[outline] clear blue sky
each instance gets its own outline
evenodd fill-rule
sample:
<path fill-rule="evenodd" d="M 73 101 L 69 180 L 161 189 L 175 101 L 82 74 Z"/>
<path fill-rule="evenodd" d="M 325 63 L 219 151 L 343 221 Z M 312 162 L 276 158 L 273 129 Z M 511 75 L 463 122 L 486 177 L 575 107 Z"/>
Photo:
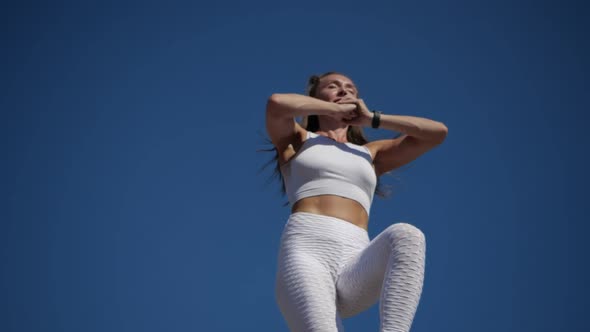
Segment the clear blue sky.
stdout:
<path fill-rule="evenodd" d="M 391 199 L 375 199 L 369 229 L 372 237 L 392 223 L 403 221 L 418 226 L 427 236 L 427 261 L 424 293 L 411 331 L 582 331 L 589 300 L 586 239 L 588 232 L 588 138 L 589 84 L 588 11 L 581 1 L 451 1 L 264 1 L 220 2 L 178 1 L 22 2 L 6 4 L 0 9 L 2 53 L 0 93 L 2 164 L 0 226 L 0 331 L 288 331 L 274 301 L 274 282 L 279 236 L 289 213 L 276 181 L 264 185 L 271 172 L 256 173 L 271 155 L 255 151 L 264 147 L 264 106 L 272 92 L 303 92 L 308 75 L 334 70 L 348 74 L 357 84 L 368 106 L 392 114 L 423 116 L 444 122 L 450 130 L 445 143 L 382 181 L 394 187 Z M 378 306 L 345 322 L 346 331 L 378 331 Z M 369 129 L 370 139 L 389 137 L 396 133 Z"/>

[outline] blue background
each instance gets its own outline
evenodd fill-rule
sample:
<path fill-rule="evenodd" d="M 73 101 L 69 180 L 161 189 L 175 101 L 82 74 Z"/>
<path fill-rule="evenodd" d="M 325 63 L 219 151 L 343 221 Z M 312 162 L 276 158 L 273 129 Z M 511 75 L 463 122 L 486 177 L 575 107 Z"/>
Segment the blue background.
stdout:
<path fill-rule="evenodd" d="M 274 276 L 280 234 L 289 213 L 276 181 L 265 184 L 273 170 L 258 171 L 273 154 L 255 151 L 265 147 L 264 107 L 272 92 L 303 92 L 308 75 L 334 70 L 346 73 L 357 83 L 368 106 L 387 113 L 420 116 L 444 122 L 450 130 L 446 142 L 413 163 L 382 178 L 394 190 L 391 199 L 375 199 L 369 232 L 372 237 L 394 222 L 406 221 L 419 227 L 427 236 L 427 263 L 424 293 L 411 331 L 586 331 L 589 300 L 586 235 L 588 231 L 588 136 L 589 86 L 588 11 L 581 1 L 443 1 L 151 2 L 23 2 L 1 5 L 1 112 L 0 331 L 288 331 L 274 300 Z M 344 322 L 348 331 L 377 331 L 379 318 L 377 306 Z M 396 133 L 366 129 L 369 139 L 391 137 Z"/>

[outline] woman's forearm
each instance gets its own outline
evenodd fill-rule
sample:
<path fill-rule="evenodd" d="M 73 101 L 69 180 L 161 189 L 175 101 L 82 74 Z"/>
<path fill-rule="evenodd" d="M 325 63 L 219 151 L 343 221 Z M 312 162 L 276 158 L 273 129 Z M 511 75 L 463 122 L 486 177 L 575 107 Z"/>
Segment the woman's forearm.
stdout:
<path fill-rule="evenodd" d="M 328 115 L 338 111 L 340 106 L 338 104 L 324 101 L 316 98 L 298 94 L 276 94 L 271 95 L 267 104 L 267 112 L 271 113 L 275 116 L 286 117 L 298 117 L 312 115 Z"/>
<path fill-rule="evenodd" d="M 448 130 L 446 126 L 442 123 L 424 118 L 409 116 L 393 115 L 381 114 L 379 128 L 391 130 L 403 133 L 423 140 L 436 141 L 442 142 L 446 137 Z"/>

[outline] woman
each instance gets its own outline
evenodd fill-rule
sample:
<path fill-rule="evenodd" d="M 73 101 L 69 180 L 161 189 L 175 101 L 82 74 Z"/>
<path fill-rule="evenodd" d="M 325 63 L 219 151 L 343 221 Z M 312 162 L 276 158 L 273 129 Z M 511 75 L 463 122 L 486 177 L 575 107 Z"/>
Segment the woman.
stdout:
<path fill-rule="evenodd" d="M 442 123 L 422 118 L 382 114 L 370 111 L 358 94 L 357 88 L 349 78 L 339 73 L 330 72 L 310 79 L 307 96 L 295 94 L 273 94 L 268 100 L 266 112 L 266 128 L 276 151 L 285 190 L 291 204 L 291 214 L 283 230 L 279 255 L 275 290 L 278 305 L 290 329 L 295 332 L 310 331 L 326 332 L 342 330 L 341 318 L 349 317 L 367 309 L 375 303 L 380 302 L 380 331 L 409 331 L 421 295 L 424 275 L 425 245 L 424 234 L 414 226 L 404 223 L 391 225 L 371 241 L 367 232 L 371 204 L 379 176 L 410 162 L 442 142 L 446 138 L 447 128 Z M 398 138 L 367 142 L 360 127 L 370 127 L 402 132 Z M 303 127 L 295 121 L 296 117 L 305 117 Z"/>

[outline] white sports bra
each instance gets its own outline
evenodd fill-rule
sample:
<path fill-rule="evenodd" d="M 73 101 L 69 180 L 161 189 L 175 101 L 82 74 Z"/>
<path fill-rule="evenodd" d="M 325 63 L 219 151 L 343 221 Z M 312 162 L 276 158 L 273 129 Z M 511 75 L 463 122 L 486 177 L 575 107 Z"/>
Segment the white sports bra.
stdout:
<path fill-rule="evenodd" d="M 340 196 L 354 200 L 361 204 L 369 215 L 377 181 L 377 177 L 373 168 L 371 153 L 367 147 L 350 143 L 340 143 L 328 137 L 316 134 L 308 131 L 307 137 L 298 153 L 285 164 L 281 168 L 288 198 L 291 206 L 301 199 L 308 197 L 327 194 Z"/>

